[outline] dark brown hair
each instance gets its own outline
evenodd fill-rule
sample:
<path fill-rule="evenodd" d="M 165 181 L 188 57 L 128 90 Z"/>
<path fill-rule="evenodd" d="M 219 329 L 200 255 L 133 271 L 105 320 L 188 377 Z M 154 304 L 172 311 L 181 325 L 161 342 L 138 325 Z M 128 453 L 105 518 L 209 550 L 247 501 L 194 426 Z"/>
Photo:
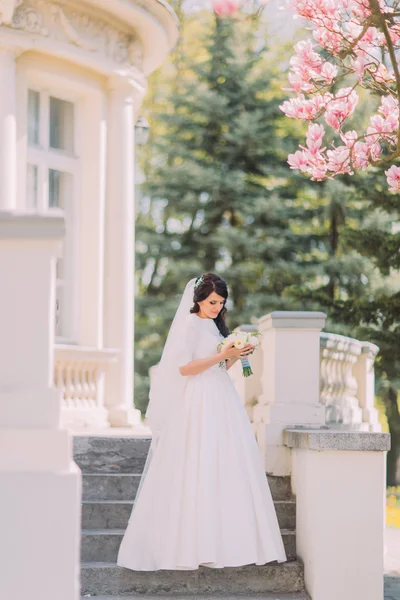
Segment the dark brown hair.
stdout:
<path fill-rule="evenodd" d="M 196 281 L 197 286 L 194 290 L 194 295 L 193 299 L 194 305 L 190 310 L 191 313 L 197 313 L 200 311 L 200 307 L 198 303 L 206 299 L 213 291 L 225 299 L 225 302 L 217 317 L 214 320 L 219 330 L 224 337 L 228 336 L 230 332 L 225 320 L 227 312 L 225 304 L 228 297 L 228 291 L 226 282 L 222 278 L 215 274 L 211 273 L 205 273 L 197 278 Z M 198 283 L 201 277 L 202 279 L 200 285 Z"/>

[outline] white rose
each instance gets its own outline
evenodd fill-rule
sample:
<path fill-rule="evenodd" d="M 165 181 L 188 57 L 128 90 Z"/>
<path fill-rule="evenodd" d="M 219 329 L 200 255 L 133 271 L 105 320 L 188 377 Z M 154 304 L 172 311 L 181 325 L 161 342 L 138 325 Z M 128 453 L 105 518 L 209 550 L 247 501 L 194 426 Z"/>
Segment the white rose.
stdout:
<path fill-rule="evenodd" d="M 252 335 L 251 335 L 249 339 L 249 344 L 250 344 L 256 347 L 257 346 L 259 345 L 260 341 L 258 336 Z"/>
<path fill-rule="evenodd" d="M 235 347 L 239 349 L 243 348 L 246 345 L 247 341 L 247 336 L 245 333 L 239 332 L 240 333 L 236 334 L 234 342 Z"/>

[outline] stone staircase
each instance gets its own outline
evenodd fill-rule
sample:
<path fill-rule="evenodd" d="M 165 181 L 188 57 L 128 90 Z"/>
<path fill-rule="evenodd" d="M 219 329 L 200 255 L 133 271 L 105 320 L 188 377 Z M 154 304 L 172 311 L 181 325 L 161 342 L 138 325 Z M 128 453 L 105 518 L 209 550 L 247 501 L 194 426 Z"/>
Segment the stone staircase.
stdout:
<path fill-rule="evenodd" d="M 116 566 L 118 549 L 130 515 L 151 440 L 143 437 L 93 437 L 75 436 L 74 441 L 74 459 L 82 470 L 83 480 L 81 568 L 81 596 L 94 596 L 109 600 L 114 597 L 158 599 L 176 597 L 199 600 L 203 598 L 251 598 L 255 600 L 310 600 L 304 590 L 304 575 L 302 563 L 296 559 L 295 532 L 296 506 L 290 491 L 290 478 L 268 476 L 269 483 L 274 500 L 288 559 L 285 563 L 269 563 L 263 566 L 250 565 L 236 568 L 214 569 L 202 567 L 197 570 L 179 571 L 136 572 Z"/>

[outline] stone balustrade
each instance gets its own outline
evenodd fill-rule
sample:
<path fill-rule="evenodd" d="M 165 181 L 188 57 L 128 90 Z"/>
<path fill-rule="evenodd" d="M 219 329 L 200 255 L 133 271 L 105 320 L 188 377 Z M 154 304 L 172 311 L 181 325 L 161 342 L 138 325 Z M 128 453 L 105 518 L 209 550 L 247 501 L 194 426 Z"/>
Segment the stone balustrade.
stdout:
<path fill-rule="evenodd" d="M 380 348 L 371 343 L 332 333 L 320 332 L 320 403 L 325 406 L 325 423 L 333 428 L 343 430 L 382 432 L 374 402 L 375 383 L 374 368 L 374 360 Z M 254 375 L 249 378 L 242 378 L 240 363 L 236 364 L 229 372 L 241 397 L 253 426 L 256 436 L 259 424 L 263 422 L 266 403 L 265 394 L 262 389 L 263 371 L 266 368 L 262 345 L 250 359 Z M 244 331 L 259 331 L 259 324 L 249 325 L 245 324 L 237 328 Z M 287 378 L 291 375 L 288 371 Z"/>
<path fill-rule="evenodd" d="M 104 402 L 104 389 L 108 366 L 117 360 L 118 351 L 110 349 L 100 349 L 69 345 L 55 345 L 55 361 L 54 378 L 57 389 L 61 392 L 62 398 L 61 417 L 63 425 L 77 428 L 91 426 L 104 427 L 108 425 L 108 412 Z"/>
<path fill-rule="evenodd" d="M 362 431 L 381 431 L 374 403 L 374 371 L 373 362 L 379 349 L 375 345 L 337 334 L 322 332 L 320 338 L 320 401 L 326 408 L 326 423 L 339 429 Z M 362 409 L 368 405 L 368 412 Z M 367 354 L 371 360 L 365 360 Z"/>

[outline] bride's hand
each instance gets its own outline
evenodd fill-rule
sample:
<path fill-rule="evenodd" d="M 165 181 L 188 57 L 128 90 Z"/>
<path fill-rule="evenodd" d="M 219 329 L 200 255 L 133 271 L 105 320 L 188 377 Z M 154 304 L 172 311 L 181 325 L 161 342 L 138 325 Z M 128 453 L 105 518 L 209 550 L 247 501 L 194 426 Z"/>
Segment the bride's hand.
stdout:
<path fill-rule="evenodd" d="M 224 361 L 231 358 L 242 358 L 249 355 L 253 352 L 255 347 L 251 344 L 247 344 L 242 348 L 236 348 L 232 343 L 232 346 L 227 347 L 222 350 L 221 353 Z"/>

